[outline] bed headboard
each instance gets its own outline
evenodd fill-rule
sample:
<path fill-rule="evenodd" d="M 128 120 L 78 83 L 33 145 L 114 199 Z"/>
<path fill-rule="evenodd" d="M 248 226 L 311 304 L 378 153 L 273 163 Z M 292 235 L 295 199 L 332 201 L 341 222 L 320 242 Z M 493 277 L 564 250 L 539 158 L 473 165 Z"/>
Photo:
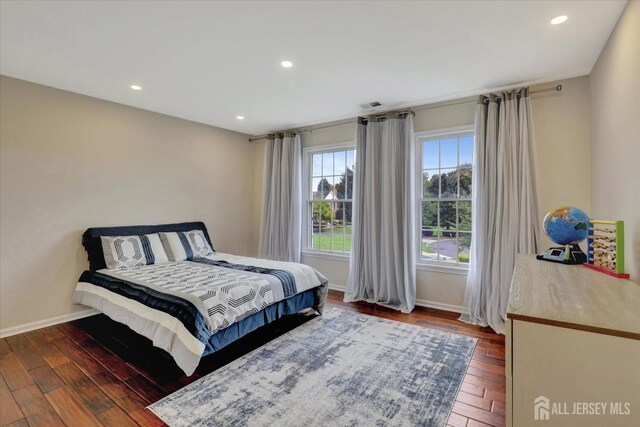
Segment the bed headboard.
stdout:
<path fill-rule="evenodd" d="M 213 247 L 211 240 L 205 225 L 203 222 L 186 222 L 184 223 L 153 225 L 124 226 L 116 227 L 95 227 L 87 229 L 82 236 L 82 243 L 88 254 L 88 258 L 90 265 L 90 270 L 94 271 L 106 268 L 100 236 L 118 236 L 139 235 L 163 232 L 184 232 L 194 230 L 201 230 L 209 243 Z"/>

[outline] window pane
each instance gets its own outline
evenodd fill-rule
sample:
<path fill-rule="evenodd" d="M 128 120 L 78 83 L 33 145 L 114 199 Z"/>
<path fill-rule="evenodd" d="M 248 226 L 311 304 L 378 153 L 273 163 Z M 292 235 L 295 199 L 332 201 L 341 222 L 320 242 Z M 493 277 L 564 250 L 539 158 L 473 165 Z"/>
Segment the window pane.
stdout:
<path fill-rule="evenodd" d="M 438 168 L 439 166 L 439 144 L 437 139 L 432 141 L 424 141 L 422 145 L 422 157 L 423 169 Z"/>
<path fill-rule="evenodd" d="M 322 178 L 313 178 L 311 182 L 312 199 L 322 199 L 323 197 L 323 182 Z"/>
<path fill-rule="evenodd" d="M 472 191 L 472 168 L 460 168 L 460 179 L 459 183 L 460 197 L 471 197 Z"/>
<path fill-rule="evenodd" d="M 440 139 L 440 167 L 442 168 L 457 167 L 458 163 L 457 152 L 457 138 L 449 138 L 445 139 Z"/>
<path fill-rule="evenodd" d="M 441 169 L 440 180 L 441 190 L 440 197 L 457 197 L 458 193 L 458 173 L 457 169 Z"/>
<path fill-rule="evenodd" d="M 421 233 L 421 255 L 424 259 L 436 261 L 437 259 L 437 230 L 431 229 L 423 229 Z M 435 244 L 436 249 L 432 249 Z"/>
<path fill-rule="evenodd" d="M 467 136 L 459 138 L 459 165 L 471 165 L 473 156 L 473 141 L 474 137 L 471 135 Z"/>
<path fill-rule="evenodd" d="M 335 191 L 337 199 L 344 199 L 346 196 L 346 189 L 347 181 L 346 183 L 347 176 L 345 172 L 343 175 L 336 177 Z"/>
<path fill-rule="evenodd" d="M 314 154 L 312 157 L 312 176 L 316 177 L 322 175 L 322 155 L 320 154 Z"/>
<path fill-rule="evenodd" d="M 435 198 L 439 197 L 439 177 L 438 170 L 432 170 L 430 171 L 423 171 L 423 197 Z"/>
<path fill-rule="evenodd" d="M 322 232 L 318 235 L 317 239 L 318 245 L 318 249 L 329 251 L 331 248 L 331 243 L 332 243 L 330 231 L 323 227 Z"/>
<path fill-rule="evenodd" d="M 345 237 L 344 246 L 344 250 L 345 252 L 349 252 L 351 251 L 352 243 L 352 235 L 350 234 L 346 234 Z M 350 229 L 349 227 L 349 231 L 350 233 Z"/>
<path fill-rule="evenodd" d="M 458 229 L 465 231 L 471 231 L 472 209 L 472 205 L 471 201 L 459 201 L 458 204 Z"/>
<path fill-rule="evenodd" d="M 452 201 L 439 202 L 439 226 L 444 236 L 447 231 L 456 229 L 456 203 L 458 202 Z"/>
<path fill-rule="evenodd" d="M 328 250 L 336 252 L 342 252 L 343 250 L 343 239 L 341 234 L 337 234 L 340 232 L 334 228 L 330 230 L 330 232 L 331 242 L 329 246 Z"/>
<path fill-rule="evenodd" d="M 458 240 L 458 262 L 468 264 L 470 256 L 471 233 L 459 233 Z"/>
<path fill-rule="evenodd" d="M 318 205 L 320 205 L 317 203 L 312 203 L 311 206 L 311 224 L 314 228 L 314 232 L 319 232 L 318 226 L 320 225 L 321 219 L 321 211 Z"/>
<path fill-rule="evenodd" d="M 314 198 L 324 200 L 330 192 L 332 188 L 332 186 L 328 178 L 322 177 L 324 178 L 317 178 L 317 183 L 315 186 L 315 190 L 317 194 L 314 194 Z"/>
<path fill-rule="evenodd" d="M 322 169 L 323 173 L 321 173 L 325 176 L 333 175 L 334 174 L 333 165 L 333 159 L 334 153 L 330 152 L 331 153 L 325 153 L 321 156 L 323 156 L 323 164 Z"/>
<path fill-rule="evenodd" d="M 353 189 L 354 175 L 352 174 L 347 174 L 346 181 L 346 190 L 345 188 L 346 194 L 346 198 L 348 199 L 352 199 L 353 197 Z"/>
<path fill-rule="evenodd" d="M 422 202 L 422 227 L 435 229 L 438 225 L 438 219 L 437 215 L 438 207 L 438 202 L 432 201 L 428 201 L 426 202 Z"/>
<path fill-rule="evenodd" d="M 346 233 L 351 234 L 352 217 L 353 209 L 353 203 L 351 202 L 345 202 L 344 205 L 345 225 L 347 226 Z"/>
<path fill-rule="evenodd" d="M 438 242 L 438 248 L 441 262 L 442 261 L 455 263 L 457 260 L 458 252 L 457 233 L 454 231 L 448 231 L 444 230 L 446 231 L 442 231 L 442 235 Z"/>
<path fill-rule="evenodd" d="M 334 212 L 335 225 L 339 227 L 342 227 L 344 223 L 344 203 L 335 203 L 336 207 L 335 214 Z"/>
<path fill-rule="evenodd" d="M 339 151 L 334 153 L 334 167 L 335 171 L 334 173 L 339 175 L 340 174 L 344 173 L 344 172 L 346 168 L 346 152 L 342 151 Z"/>
<path fill-rule="evenodd" d="M 442 231 L 434 233 L 441 234 L 440 238 L 430 237 L 428 236 L 423 238 L 422 250 L 423 254 L 433 254 L 432 257 L 438 260 L 448 262 L 455 262 L 458 254 L 458 249 L 456 233 L 455 231 Z"/>
<path fill-rule="evenodd" d="M 332 214 L 331 210 L 330 203 L 326 202 L 320 202 L 318 203 L 313 203 L 313 207 L 312 218 L 314 225 L 326 225 L 328 226 L 331 220 L 331 216 Z"/>
<path fill-rule="evenodd" d="M 314 225 L 312 228 L 312 242 L 311 247 L 314 249 L 322 249 L 322 238 L 321 227 L 318 225 Z"/>
<path fill-rule="evenodd" d="M 333 193 L 333 186 L 335 179 L 334 177 L 330 176 L 329 176 L 324 179 L 326 180 L 324 190 L 324 200 L 331 200 L 335 199 L 335 195 Z"/>
<path fill-rule="evenodd" d="M 355 169 L 355 151 L 353 150 L 349 150 L 348 152 L 347 150 L 346 160 L 346 164 L 349 169 L 353 172 Z"/>
<path fill-rule="evenodd" d="M 339 182 L 339 178 L 334 176 L 330 176 L 332 177 L 326 177 L 328 183 L 328 187 L 325 190 L 325 200 L 331 201 L 336 199 L 336 191 L 335 186 L 336 182 Z"/>
<path fill-rule="evenodd" d="M 326 227 L 322 227 L 321 231 L 322 231 L 320 236 L 319 237 L 319 241 L 321 249 L 329 251 L 332 250 L 332 244 L 333 242 L 330 228 Z"/>

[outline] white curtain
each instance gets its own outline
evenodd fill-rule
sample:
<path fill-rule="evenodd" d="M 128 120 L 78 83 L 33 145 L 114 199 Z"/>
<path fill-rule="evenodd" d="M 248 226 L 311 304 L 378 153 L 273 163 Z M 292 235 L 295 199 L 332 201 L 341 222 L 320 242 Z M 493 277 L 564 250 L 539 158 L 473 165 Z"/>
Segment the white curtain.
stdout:
<path fill-rule="evenodd" d="M 344 301 L 366 301 L 409 312 L 415 307 L 415 263 L 416 241 L 415 228 L 416 216 L 414 134 L 412 113 L 404 117 L 394 117 L 381 121 L 373 119 L 359 119 L 356 134 L 356 151 L 358 158 L 355 170 L 353 212 L 353 238 L 349 274 Z"/>
<path fill-rule="evenodd" d="M 472 237 L 465 303 L 470 313 L 460 316 L 461 321 L 490 327 L 499 333 L 505 334 L 505 322 L 511 281 L 517 253 L 537 253 L 539 240 L 539 220 L 535 179 L 534 152 L 534 137 L 531 106 L 528 88 L 524 88 L 519 91 L 510 91 L 496 95 L 480 96 L 476 107 L 472 194 L 473 198 L 472 223 Z"/>
<path fill-rule="evenodd" d="M 300 262 L 301 220 L 301 206 L 302 202 L 301 187 L 301 143 L 299 134 L 289 135 L 268 136 L 265 149 L 263 189 L 263 196 L 259 250 L 260 257 L 274 260 Z"/>

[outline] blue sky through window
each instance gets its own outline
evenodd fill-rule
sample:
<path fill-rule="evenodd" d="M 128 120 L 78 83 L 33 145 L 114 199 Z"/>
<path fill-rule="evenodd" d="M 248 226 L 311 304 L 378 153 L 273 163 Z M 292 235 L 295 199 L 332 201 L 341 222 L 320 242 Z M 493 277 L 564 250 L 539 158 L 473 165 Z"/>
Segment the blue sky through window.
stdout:
<path fill-rule="evenodd" d="M 470 135 L 458 138 L 444 138 L 436 140 L 423 141 L 422 154 L 422 169 L 432 169 L 456 167 L 458 164 L 463 165 L 472 163 L 473 153 L 473 136 Z"/>
<path fill-rule="evenodd" d="M 473 153 L 473 136 L 467 136 L 459 138 L 460 161 L 460 165 L 466 164 L 468 163 L 472 163 Z"/>

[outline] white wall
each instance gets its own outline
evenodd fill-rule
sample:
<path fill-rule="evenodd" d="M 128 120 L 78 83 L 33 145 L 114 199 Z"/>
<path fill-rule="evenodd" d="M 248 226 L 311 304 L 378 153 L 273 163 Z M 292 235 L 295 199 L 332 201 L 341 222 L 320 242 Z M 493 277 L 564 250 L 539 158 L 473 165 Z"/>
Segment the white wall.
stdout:
<path fill-rule="evenodd" d="M 562 93 L 533 95 L 532 100 L 537 141 L 536 147 L 541 217 L 551 209 L 566 204 L 573 205 L 588 209 L 590 205 L 589 189 L 590 167 L 589 132 L 589 84 L 587 76 L 558 82 L 553 82 L 537 87 L 547 87 L 560 83 L 565 87 Z M 463 303 L 467 275 L 423 270 L 417 270 L 417 299 L 421 303 L 444 308 L 459 308 Z M 474 124 L 475 99 L 469 99 L 468 103 L 446 106 L 441 106 L 460 101 L 455 101 L 439 104 L 434 104 L 433 108 L 417 110 L 414 122 L 415 132 L 469 125 Z M 302 137 L 303 148 L 355 140 L 355 122 L 304 133 Z M 327 276 L 332 285 L 345 286 L 348 274 L 348 260 L 324 257 L 320 255 L 303 255 L 302 262 L 312 266 Z M 256 173 L 261 184 L 264 143 L 255 143 Z M 256 203 L 260 204 L 261 186 L 256 192 Z M 544 246 L 552 245 L 545 237 Z"/>
<path fill-rule="evenodd" d="M 260 205 L 254 205 L 253 147 L 245 135 L 30 83 L 2 76 L 0 80 L 0 329 L 71 313 L 84 308 L 71 303 L 74 286 L 81 272 L 88 267 L 86 254 L 81 244 L 81 235 L 86 228 L 94 226 L 149 224 L 203 220 L 210 230 L 217 250 L 254 256 L 257 249 L 257 224 L 253 214 Z"/>
<path fill-rule="evenodd" d="M 640 78 L 640 1 L 630 1 L 594 67 L 590 76 L 592 109 L 591 114 L 591 186 L 592 190 L 591 213 L 596 219 L 625 220 L 625 239 L 626 269 L 631 275 L 632 280 L 640 283 Z"/>

